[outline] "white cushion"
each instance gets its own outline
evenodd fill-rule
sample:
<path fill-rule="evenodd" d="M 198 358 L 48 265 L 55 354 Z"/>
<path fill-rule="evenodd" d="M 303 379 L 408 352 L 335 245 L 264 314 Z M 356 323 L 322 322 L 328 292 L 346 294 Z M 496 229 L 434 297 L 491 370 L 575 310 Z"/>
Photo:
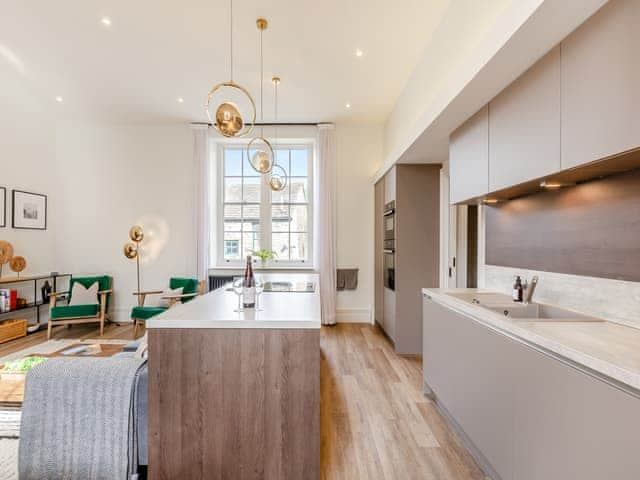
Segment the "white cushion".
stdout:
<path fill-rule="evenodd" d="M 99 303 L 98 298 L 99 285 L 98 282 L 94 282 L 89 288 L 85 288 L 82 284 L 75 282 L 72 288 L 70 301 L 68 305 L 70 306 L 79 305 L 93 305 Z"/>
<path fill-rule="evenodd" d="M 164 290 L 162 294 L 157 296 L 157 301 L 155 306 L 160 307 L 168 308 L 169 304 L 169 300 L 161 297 L 167 296 L 178 295 L 183 295 L 183 286 L 178 288 L 174 289 L 167 288 L 169 289 Z"/>

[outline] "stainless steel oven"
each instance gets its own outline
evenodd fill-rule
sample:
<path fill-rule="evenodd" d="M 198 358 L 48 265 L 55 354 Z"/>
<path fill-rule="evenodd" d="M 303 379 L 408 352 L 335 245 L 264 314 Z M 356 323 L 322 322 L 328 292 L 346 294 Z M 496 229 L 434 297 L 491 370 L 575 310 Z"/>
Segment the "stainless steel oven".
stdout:
<path fill-rule="evenodd" d="M 395 290 L 395 249 L 389 248 L 385 248 L 383 251 L 383 264 L 384 286 L 385 287 L 391 290 Z"/>
<path fill-rule="evenodd" d="M 383 221 L 384 225 L 384 240 L 393 240 L 395 237 L 395 203 L 396 202 L 392 201 L 386 204 L 385 204 Z"/>

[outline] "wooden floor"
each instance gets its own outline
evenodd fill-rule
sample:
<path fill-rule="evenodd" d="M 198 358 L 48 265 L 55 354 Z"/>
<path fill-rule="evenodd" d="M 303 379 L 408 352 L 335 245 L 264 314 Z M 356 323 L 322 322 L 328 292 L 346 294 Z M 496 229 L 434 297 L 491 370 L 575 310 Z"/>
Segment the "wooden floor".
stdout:
<path fill-rule="evenodd" d="M 415 357 L 401 357 L 395 354 L 390 343 L 377 327 L 359 324 L 342 324 L 334 327 L 324 327 L 321 332 L 321 458 L 323 479 L 427 479 L 450 480 L 481 479 L 485 477 L 432 404 L 422 393 L 422 359 Z"/>
<path fill-rule="evenodd" d="M 389 342 L 376 326 L 357 324 L 343 324 L 332 327 L 323 327 L 321 334 L 321 460 L 322 478 L 327 480 L 388 479 L 416 480 L 421 479 L 454 480 L 481 479 L 485 477 L 429 400 L 423 396 L 421 359 L 414 357 L 401 357 L 395 354 Z M 27 337 L 0 345 L 0 357 L 46 341 L 46 330 Z M 99 330 L 92 325 L 77 325 L 69 329 L 57 327 L 52 338 L 97 338 Z M 107 325 L 104 338 L 132 339 L 133 325 L 124 324 L 120 326 Z"/>

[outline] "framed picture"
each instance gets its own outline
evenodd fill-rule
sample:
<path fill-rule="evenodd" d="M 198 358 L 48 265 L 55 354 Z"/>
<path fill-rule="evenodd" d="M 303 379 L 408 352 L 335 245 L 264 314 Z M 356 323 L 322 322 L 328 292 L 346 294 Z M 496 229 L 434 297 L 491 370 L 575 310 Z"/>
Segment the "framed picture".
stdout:
<path fill-rule="evenodd" d="M 6 227 L 6 188 L 4 187 L 0 187 L 0 227 Z"/>
<path fill-rule="evenodd" d="M 27 229 L 46 230 L 47 222 L 47 197 L 44 195 L 16 190 L 12 190 L 12 211 L 13 209 L 12 224 L 13 228 L 20 229 Z"/>

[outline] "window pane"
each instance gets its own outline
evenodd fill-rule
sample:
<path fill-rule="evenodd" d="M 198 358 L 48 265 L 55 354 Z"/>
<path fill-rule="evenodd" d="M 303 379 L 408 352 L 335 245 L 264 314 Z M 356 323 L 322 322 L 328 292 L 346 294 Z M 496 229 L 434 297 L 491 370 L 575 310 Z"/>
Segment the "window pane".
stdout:
<path fill-rule="evenodd" d="M 309 202 L 308 193 L 308 178 L 298 178 L 294 177 L 289 179 L 289 184 L 287 188 L 290 188 L 291 194 L 291 203 L 305 203 Z"/>
<path fill-rule="evenodd" d="M 254 222 L 259 223 L 260 219 L 260 204 L 245 204 L 242 208 L 242 214 L 244 222 Z"/>
<path fill-rule="evenodd" d="M 240 259 L 241 237 L 241 233 L 229 232 L 224 232 L 224 260 L 235 260 Z"/>
<path fill-rule="evenodd" d="M 259 177 L 261 174 L 254 170 L 249 161 L 249 156 L 247 156 L 246 148 L 242 150 L 242 155 L 243 175 L 246 177 Z M 248 154 L 252 155 L 257 152 L 257 149 L 252 149 Z"/>
<path fill-rule="evenodd" d="M 243 180 L 244 185 L 243 192 L 243 202 L 260 203 L 260 178 L 249 178 L 245 177 Z"/>
<path fill-rule="evenodd" d="M 242 225 L 242 231 L 245 232 L 259 232 L 260 230 L 259 219 L 244 219 Z"/>
<path fill-rule="evenodd" d="M 305 205 L 293 205 L 290 207 L 291 227 L 291 232 L 306 232 L 308 229 L 308 207 Z"/>
<path fill-rule="evenodd" d="M 239 224 L 241 219 L 242 206 L 238 205 L 225 205 L 223 214 L 225 223 L 230 222 Z"/>
<path fill-rule="evenodd" d="M 243 240 L 243 258 L 246 258 L 247 255 L 251 255 L 255 251 L 260 249 L 259 233 L 255 232 L 251 232 L 242 234 Z"/>
<path fill-rule="evenodd" d="M 278 256 L 277 258 L 280 260 L 289 260 L 289 233 L 272 233 L 272 250 L 275 251 Z"/>
<path fill-rule="evenodd" d="M 290 256 L 290 260 L 308 260 L 308 233 L 291 233 Z"/>
<path fill-rule="evenodd" d="M 240 221 L 225 221 L 223 226 L 224 230 L 224 231 L 233 232 L 237 232 L 241 231 L 241 227 L 242 225 Z"/>
<path fill-rule="evenodd" d="M 278 165 L 282 166 L 286 170 L 284 171 L 290 172 L 289 155 L 289 149 L 276 149 L 275 154 L 276 161 L 274 162 Z"/>
<path fill-rule="evenodd" d="M 290 185 L 288 181 L 287 184 L 283 190 L 279 191 L 271 191 L 272 197 L 272 204 L 276 204 L 289 203 L 289 197 Z"/>
<path fill-rule="evenodd" d="M 242 150 L 238 149 L 224 149 L 224 176 L 242 176 Z"/>
<path fill-rule="evenodd" d="M 288 232 L 289 230 L 290 222 L 289 205 L 272 205 L 272 232 Z"/>
<path fill-rule="evenodd" d="M 304 149 L 296 149 L 291 151 L 291 176 L 296 176 L 305 177 L 309 176 L 308 167 L 308 150 Z"/>
<path fill-rule="evenodd" d="M 232 178 L 225 178 L 224 181 L 225 188 L 224 195 L 224 199 L 225 203 L 236 202 L 242 202 L 242 178 L 238 177 L 234 177 Z"/>

